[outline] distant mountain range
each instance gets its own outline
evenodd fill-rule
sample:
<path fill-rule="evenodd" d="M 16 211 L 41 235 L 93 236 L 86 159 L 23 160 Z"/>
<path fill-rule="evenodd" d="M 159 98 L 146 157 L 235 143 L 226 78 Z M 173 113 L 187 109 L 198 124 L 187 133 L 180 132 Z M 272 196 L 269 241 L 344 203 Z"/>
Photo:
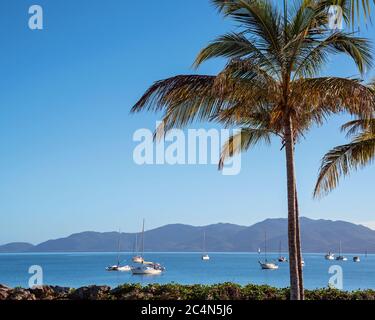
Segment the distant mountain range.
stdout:
<path fill-rule="evenodd" d="M 280 240 L 284 251 L 287 251 L 287 219 L 269 219 L 248 227 L 231 224 L 217 224 L 201 227 L 179 224 L 168 225 L 145 232 L 145 251 L 176 252 L 202 251 L 203 233 L 206 232 L 206 246 L 208 252 L 254 252 L 264 247 L 264 236 L 267 231 L 267 246 L 269 251 L 278 251 Z M 342 241 L 343 252 L 354 253 L 360 253 L 364 252 L 375 253 L 375 231 L 361 225 L 340 221 L 316 220 L 301 218 L 303 252 L 317 252 L 338 251 L 339 241 Z M 11 243 L 0 246 L 0 252 L 5 253 L 36 252 L 114 252 L 118 250 L 118 242 L 120 238 L 121 251 L 134 251 L 136 234 L 125 233 L 109 232 L 102 233 L 96 232 L 82 232 L 63 238 L 48 241 L 35 245 L 28 243 Z"/>

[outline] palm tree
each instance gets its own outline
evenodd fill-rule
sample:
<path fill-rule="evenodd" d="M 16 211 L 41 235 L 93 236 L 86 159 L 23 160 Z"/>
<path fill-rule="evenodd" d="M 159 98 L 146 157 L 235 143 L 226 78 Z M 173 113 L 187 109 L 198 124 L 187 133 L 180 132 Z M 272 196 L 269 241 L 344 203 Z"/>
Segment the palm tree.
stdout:
<path fill-rule="evenodd" d="M 331 150 L 324 156 L 319 174 L 317 183 L 314 192 L 315 197 L 321 196 L 328 193 L 337 187 L 341 176 L 348 176 L 353 171 L 363 167 L 373 162 L 375 158 L 375 118 L 370 119 L 361 119 L 352 121 L 342 126 L 342 130 L 348 130 L 347 136 L 354 138 L 349 144 L 338 146 Z"/>
<path fill-rule="evenodd" d="M 159 81 L 152 85 L 132 109 L 133 113 L 144 110 L 164 112 L 162 126 L 166 130 L 183 127 L 194 121 L 218 121 L 228 126 L 241 126 L 240 141 L 234 137 L 229 139 L 227 148 L 223 150 L 222 160 L 236 152 L 242 151 L 261 141 L 270 142 L 272 136 L 279 137 L 286 156 L 288 214 L 288 232 L 291 299 L 303 299 L 302 273 L 298 216 L 297 211 L 298 206 L 295 171 L 294 148 L 299 139 L 313 124 L 323 122 L 326 116 L 345 110 L 352 114 L 366 116 L 373 111 L 373 97 L 369 89 L 357 81 L 343 78 L 314 78 L 324 64 L 329 54 L 345 53 L 353 59 L 361 72 L 371 65 L 371 58 L 368 41 L 343 32 L 332 32 L 326 28 L 327 18 L 326 8 L 317 1 L 311 0 L 308 6 L 302 5 L 288 10 L 286 0 L 283 14 L 272 1 L 246 0 L 212 0 L 213 4 L 226 16 L 232 18 L 239 23 L 243 30 L 239 32 L 226 34 L 218 38 L 200 52 L 195 62 L 197 67 L 206 60 L 217 57 L 224 57 L 228 59 L 226 67 L 217 76 L 203 75 L 182 75 Z"/>

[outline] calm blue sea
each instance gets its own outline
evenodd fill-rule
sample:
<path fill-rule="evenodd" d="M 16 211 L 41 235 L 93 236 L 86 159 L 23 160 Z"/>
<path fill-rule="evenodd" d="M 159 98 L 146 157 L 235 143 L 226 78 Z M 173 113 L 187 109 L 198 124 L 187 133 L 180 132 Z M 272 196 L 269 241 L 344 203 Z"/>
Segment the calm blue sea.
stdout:
<path fill-rule="evenodd" d="M 27 287 L 30 276 L 28 272 L 30 266 L 35 265 L 41 266 L 43 270 L 43 284 L 77 287 L 94 284 L 99 285 L 108 285 L 113 287 L 126 283 L 137 283 L 146 284 L 153 283 L 208 284 L 231 282 L 242 284 L 266 284 L 278 287 L 287 287 L 289 282 L 288 263 L 280 264 L 279 270 L 271 271 L 261 270 L 258 264 L 259 254 L 243 253 L 210 253 L 210 262 L 202 262 L 200 253 L 146 253 L 145 258 L 150 261 L 160 262 L 167 268 L 166 272 L 159 276 L 134 276 L 129 273 L 107 272 L 105 267 L 116 263 L 118 253 L 61 253 L 55 254 L 50 253 L 46 254 L 0 254 L 0 283 L 13 287 L 18 286 Z M 329 274 L 329 268 L 334 265 L 342 266 L 343 276 L 343 285 L 345 290 L 368 289 L 375 289 L 375 255 L 361 256 L 361 263 L 352 263 L 352 255 L 347 254 L 348 262 L 326 261 L 323 254 L 305 254 L 304 258 L 306 265 L 304 269 L 305 286 L 310 289 L 326 287 L 332 274 Z M 123 263 L 130 263 L 131 254 L 122 254 Z M 269 258 L 276 258 L 277 254 L 269 254 Z"/>

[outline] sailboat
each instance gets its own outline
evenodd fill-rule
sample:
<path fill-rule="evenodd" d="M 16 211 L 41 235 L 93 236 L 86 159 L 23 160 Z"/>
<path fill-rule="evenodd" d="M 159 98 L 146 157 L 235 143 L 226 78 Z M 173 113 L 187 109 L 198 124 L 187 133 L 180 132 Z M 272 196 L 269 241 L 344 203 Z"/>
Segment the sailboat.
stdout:
<path fill-rule="evenodd" d="M 206 251 L 206 234 L 204 231 L 203 242 L 203 252 L 204 252 L 201 258 L 203 261 L 207 261 L 211 259 L 210 258 Z"/>
<path fill-rule="evenodd" d="M 343 256 L 342 253 L 342 244 L 340 240 L 340 245 L 339 256 L 337 257 L 336 258 L 337 261 L 346 261 L 348 260 L 347 257 Z"/>
<path fill-rule="evenodd" d="M 120 241 L 121 233 L 119 229 L 118 249 L 117 256 L 117 264 L 115 265 L 110 266 L 106 267 L 107 272 L 108 271 L 112 271 L 127 272 L 131 270 L 131 267 L 128 265 L 121 266 L 120 261 Z"/>
<path fill-rule="evenodd" d="M 143 261 L 143 257 L 139 255 L 138 254 L 138 234 L 136 234 L 135 237 L 135 244 L 133 252 L 134 250 L 134 256 L 132 257 L 132 261 L 135 263 L 142 263 Z"/>
<path fill-rule="evenodd" d="M 258 261 L 260 265 L 263 270 L 276 270 L 280 267 L 278 265 L 272 262 L 268 262 L 267 257 L 267 236 L 265 232 L 265 252 L 264 261 Z"/>
<path fill-rule="evenodd" d="M 278 261 L 282 263 L 283 263 L 287 262 L 287 258 L 281 255 L 282 243 L 280 240 L 279 245 L 279 254 Z"/>
<path fill-rule="evenodd" d="M 145 261 L 143 255 L 144 257 L 144 230 L 145 222 L 143 219 L 142 236 L 142 251 L 140 256 L 137 257 L 141 258 L 138 260 L 141 262 L 136 262 L 136 265 L 131 268 L 131 271 L 133 275 L 158 275 L 162 273 L 165 269 L 163 266 L 158 263 L 150 262 Z M 133 260 L 134 262 L 134 257 Z"/>

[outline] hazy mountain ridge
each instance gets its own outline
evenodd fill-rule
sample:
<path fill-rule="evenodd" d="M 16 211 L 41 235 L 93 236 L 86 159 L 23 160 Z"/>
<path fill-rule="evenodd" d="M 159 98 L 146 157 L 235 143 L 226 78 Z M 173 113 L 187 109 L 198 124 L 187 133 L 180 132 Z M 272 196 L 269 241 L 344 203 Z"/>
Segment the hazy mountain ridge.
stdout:
<path fill-rule="evenodd" d="M 248 227 L 238 225 L 222 223 L 198 227 L 181 224 L 172 224 L 150 230 L 145 231 L 145 251 L 161 251 L 172 252 L 201 251 L 203 246 L 203 232 L 206 231 L 206 243 L 207 251 L 213 252 L 217 251 L 226 252 L 253 252 L 264 247 L 265 231 L 267 235 L 267 246 L 269 251 L 277 251 L 281 240 L 283 250 L 287 251 L 287 219 L 268 219 Z M 342 221 L 320 220 L 314 220 L 306 218 L 301 218 L 301 227 L 304 252 L 315 252 L 338 251 L 339 241 L 342 241 L 343 252 L 362 252 L 366 250 L 370 253 L 375 253 L 375 231 L 364 226 Z M 46 241 L 34 246 L 28 243 L 10 243 L 0 247 L 0 252 L 83 252 L 112 252 L 118 250 L 119 233 L 115 232 L 83 232 L 74 234 L 64 238 Z M 134 251 L 136 233 L 121 233 L 120 242 L 122 251 Z M 140 237 L 138 237 L 138 247 L 140 247 Z"/>

